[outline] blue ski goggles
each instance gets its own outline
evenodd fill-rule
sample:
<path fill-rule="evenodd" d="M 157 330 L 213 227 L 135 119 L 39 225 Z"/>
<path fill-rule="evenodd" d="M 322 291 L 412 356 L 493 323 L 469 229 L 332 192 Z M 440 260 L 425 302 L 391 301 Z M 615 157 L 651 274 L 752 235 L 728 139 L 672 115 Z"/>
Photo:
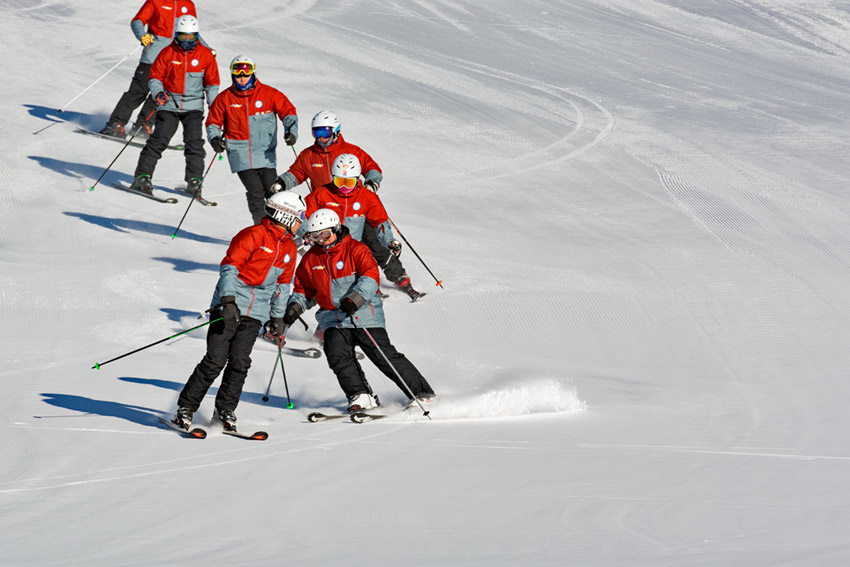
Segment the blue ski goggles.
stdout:
<path fill-rule="evenodd" d="M 318 139 L 319 138 L 327 138 L 331 137 L 334 133 L 334 129 L 328 125 L 324 127 L 316 127 L 312 129 L 313 136 Z"/>

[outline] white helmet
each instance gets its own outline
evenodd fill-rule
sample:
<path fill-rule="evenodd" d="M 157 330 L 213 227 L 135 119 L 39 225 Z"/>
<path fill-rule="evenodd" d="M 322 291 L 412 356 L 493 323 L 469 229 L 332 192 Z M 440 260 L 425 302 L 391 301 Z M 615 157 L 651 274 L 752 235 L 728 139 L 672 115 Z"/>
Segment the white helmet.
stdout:
<path fill-rule="evenodd" d="M 340 229 L 340 222 L 338 214 L 331 209 L 323 208 L 317 210 L 310 216 L 305 225 L 305 232 L 307 233 L 318 232 L 326 229 L 330 229 L 336 232 Z"/>
<path fill-rule="evenodd" d="M 253 59 L 247 56 L 242 55 L 238 55 L 231 61 L 230 66 L 230 70 L 233 74 L 234 65 L 240 63 L 244 63 L 250 65 L 251 69 L 251 73 L 255 72 L 256 68 L 256 65 Z"/>
<path fill-rule="evenodd" d="M 194 16 L 188 15 L 183 15 L 177 19 L 175 26 L 175 33 L 199 33 L 199 27 L 198 20 Z"/>
<path fill-rule="evenodd" d="M 281 191 L 274 194 L 266 200 L 266 206 L 265 211 L 268 216 L 277 222 L 291 228 L 296 221 L 303 221 L 306 210 L 306 206 L 300 195 L 292 191 Z"/>
<path fill-rule="evenodd" d="M 312 120 L 311 127 L 313 135 L 317 142 L 322 147 L 326 147 L 335 142 L 340 132 L 341 125 L 335 113 L 328 111 L 321 111 L 314 116 Z M 319 138 L 326 139 L 323 143 Z"/>
<path fill-rule="evenodd" d="M 361 173 L 361 165 L 359 160 L 354 154 L 340 154 L 335 160 L 332 167 L 332 175 L 336 177 L 347 178 L 352 178 L 356 179 L 360 177 Z"/>
<path fill-rule="evenodd" d="M 239 55 L 231 61 L 229 69 L 231 74 L 232 84 L 237 90 L 244 91 L 254 88 L 256 84 L 256 64 L 252 58 L 243 55 Z M 247 82 L 242 86 L 236 79 L 239 75 L 248 77 Z"/>
<path fill-rule="evenodd" d="M 318 113 L 313 117 L 311 126 L 312 128 L 323 127 L 331 127 L 334 132 L 339 132 L 341 126 L 336 114 L 330 111 L 324 110 Z"/>
<path fill-rule="evenodd" d="M 183 51 L 188 51 L 193 49 L 198 45 L 199 31 L 199 27 L 197 19 L 193 16 L 189 15 L 185 15 L 178 18 L 175 25 L 175 41 Z M 193 34 L 189 39 L 180 39 L 178 34 Z"/>

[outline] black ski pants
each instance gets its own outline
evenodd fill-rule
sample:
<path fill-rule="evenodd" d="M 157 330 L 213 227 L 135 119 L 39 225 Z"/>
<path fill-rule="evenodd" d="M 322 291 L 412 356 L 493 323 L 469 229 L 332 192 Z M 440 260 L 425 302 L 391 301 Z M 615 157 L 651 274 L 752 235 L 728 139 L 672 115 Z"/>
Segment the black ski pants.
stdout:
<path fill-rule="evenodd" d="M 249 210 L 255 225 L 259 223 L 265 216 L 265 199 L 273 194 L 271 190 L 271 185 L 276 181 L 277 177 L 275 168 L 256 168 L 237 172 L 239 178 L 246 190 L 246 196 Z"/>
<path fill-rule="evenodd" d="M 215 401 L 215 408 L 234 411 L 238 404 L 251 362 L 250 355 L 260 330 L 261 324 L 258 320 L 242 316 L 238 324 L 230 328 L 226 327 L 223 321 L 214 322 L 209 327 L 207 337 L 207 351 L 202 360 L 198 363 L 178 398 L 178 406 L 197 411 L 210 386 L 224 369 L 221 383 Z M 221 311 L 213 310 L 210 315 L 212 320 L 221 317 Z"/>
<path fill-rule="evenodd" d="M 400 259 L 379 242 L 375 228 L 367 222 L 365 222 L 361 241 L 369 247 L 378 265 L 383 271 L 385 275 L 390 281 L 395 282 L 405 271 Z"/>
<path fill-rule="evenodd" d="M 324 349 L 328 362 L 347 398 L 363 392 L 373 392 L 355 355 L 354 346 L 359 346 L 372 363 L 401 389 L 408 397 L 434 393 L 427 381 L 413 364 L 391 344 L 386 329 L 381 327 L 367 329 L 379 347 L 374 346 L 363 328 L 333 328 L 324 330 Z M 393 367 L 398 371 L 410 391 L 398 379 Z M 386 355 L 392 366 L 387 363 L 378 348 Z"/>
<path fill-rule="evenodd" d="M 186 164 L 184 178 L 187 182 L 193 178 L 203 178 L 205 152 L 203 136 L 203 111 L 195 110 L 179 113 L 160 109 L 156 114 L 154 131 L 141 151 L 134 176 L 147 175 L 153 176 L 158 161 L 162 156 L 178 127 L 182 122 L 183 128 L 184 153 Z"/>
<path fill-rule="evenodd" d="M 136 124 L 140 124 L 148 118 L 147 122 L 153 125 L 153 116 L 149 116 L 156 110 L 156 104 L 149 95 L 148 83 L 151 64 L 145 63 L 139 63 L 135 71 L 128 90 L 122 95 L 111 114 L 109 118 L 109 123 L 117 122 L 123 125 L 127 124 L 133 111 L 141 105 L 141 110 L 136 120 Z"/>

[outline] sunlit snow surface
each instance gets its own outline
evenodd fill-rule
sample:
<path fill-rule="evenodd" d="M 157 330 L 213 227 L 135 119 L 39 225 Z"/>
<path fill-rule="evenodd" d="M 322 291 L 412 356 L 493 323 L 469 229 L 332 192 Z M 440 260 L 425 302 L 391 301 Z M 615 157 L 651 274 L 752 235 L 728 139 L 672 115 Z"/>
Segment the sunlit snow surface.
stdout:
<path fill-rule="evenodd" d="M 844 2 L 791 0 L 382 1 L 196 1 L 203 37 L 217 50 L 220 72 L 239 53 L 255 59 L 260 80 L 285 92 L 300 114 L 299 152 L 310 144 L 309 119 L 323 108 L 338 113 L 345 138 L 368 151 L 385 172 L 379 195 L 405 240 L 401 258 L 416 287 L 429 295 L 416 303 L 382 280 L 389 335 L 439 393 L 427 419 L 418 411 L 400 413 L 408 398 L 367 361 L 362 367 L 390 417 L 373 423 L 307 422 L 310 411 L 344 412 L 346 403 L 326 361 L 284 356 L 284 378 L 274 345 L 258 341 L 237 414 L 242 431 L 267 430 L 265 443 L 228 438 L 211 421 L 217 382 L 195 417 L 211 433 L 205 441 L 183 438 L 160 425 L 204 351 L 205 328 L 179 334 L 203 322 L 227 245 L 250 220 L 242 186 L 225 161 L 211 162 L 203 193 L 219 206 L 200 207 L 172 189 L 185 180 L 180 153 L 167 151 L 154 172 L 155 191 L 180 202 L 167 206 L 111 188 L 132 179 L 140 149 L 76 134 L 76 126 L 99 130 L 129 82 L 139 55 L 129 25 L 142 0 L 112 3 L 0 1 L 7 68 L 0 98 L 0 292 L 2 347 L 0 418 L 0 565 L 494 565 L 843 567 L 850 564 L 850 430 L 847 426 L 850 358 L 850 133 L 850 14 Z M 291 348 L 317 347 L 310 312 L 286 337 Z M 295 157 L 281 140 L 277 149 L 279 174 Z M 93 365 L 178 334 L 171 339 L 92 370 Z"/>

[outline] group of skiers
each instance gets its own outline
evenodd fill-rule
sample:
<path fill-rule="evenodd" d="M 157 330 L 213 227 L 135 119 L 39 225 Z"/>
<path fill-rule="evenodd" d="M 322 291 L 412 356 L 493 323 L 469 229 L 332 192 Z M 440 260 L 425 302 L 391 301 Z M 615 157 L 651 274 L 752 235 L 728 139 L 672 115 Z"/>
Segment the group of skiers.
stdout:
<path fill-rule="evenodd" d="M 222 374 L 222 381 L 215 402 L 215 414 L 226 429 L 236 431 L 235 412 L 250 365 L 253 346 L 265 327 L 280 348 L 287 330 L 307 310 L 318 304 L 317 318 L 328 364 L 348 399 L 348 412 L 368 411 L 380 405 L 356 357 L 356 346 L 410 398 L 410 405 L 430 404 L 435 392 L 416 367 L 393 346 L 386 331 L 380 285 L 381 271 L 414 300 L 423 295 L 414 290 L 399 259 L 401 248 L 377 192 L 383 179 L 381 168 L 365 151 L 343 139 L 339 120 L 333 112 L 321 111 L 312 118 L 313 144 L 299 154 L 287 172 L 276 176 L 277 119 L 282 122 L 284 143 L 294 147 L 298 136 L 298 118 L 295 107 L 283 93 L 259 81 L 254 60 L 241 54 L 230 61 L 231 86 L 220 93 L 216 54 L 201 37 L 195 6 L 191 0 L 147 0 L 131 22 L 131 30 L 145 48 L 128 90 L 123 94 L 101 133 L 121 138 L 129 135 L 147 138 L 136 167 L 132 190 L 152 195 L 152 178 L 156 165 L 180 124 L 183 128 L 186 183 L 189 192 L 201 196 L 205 155 L 203 135 L 204 99 L 210 107 L 205 124 L 208 142 L 216 153 L 226 152 L 231 169 L 243 184 L 254 224 L 238 232 L 229 245 L 212 299 L 206 351 L 178 397 L 178 409 L 172 422 L 187 431 L 210 385 Z M 138 105 L 143 106 L 129 134 L 124 127 Z M 305 200 L 292 189 L 307 181 L 309 193 Z M 299 240 L 307 249 L 299 263 Z"/>

